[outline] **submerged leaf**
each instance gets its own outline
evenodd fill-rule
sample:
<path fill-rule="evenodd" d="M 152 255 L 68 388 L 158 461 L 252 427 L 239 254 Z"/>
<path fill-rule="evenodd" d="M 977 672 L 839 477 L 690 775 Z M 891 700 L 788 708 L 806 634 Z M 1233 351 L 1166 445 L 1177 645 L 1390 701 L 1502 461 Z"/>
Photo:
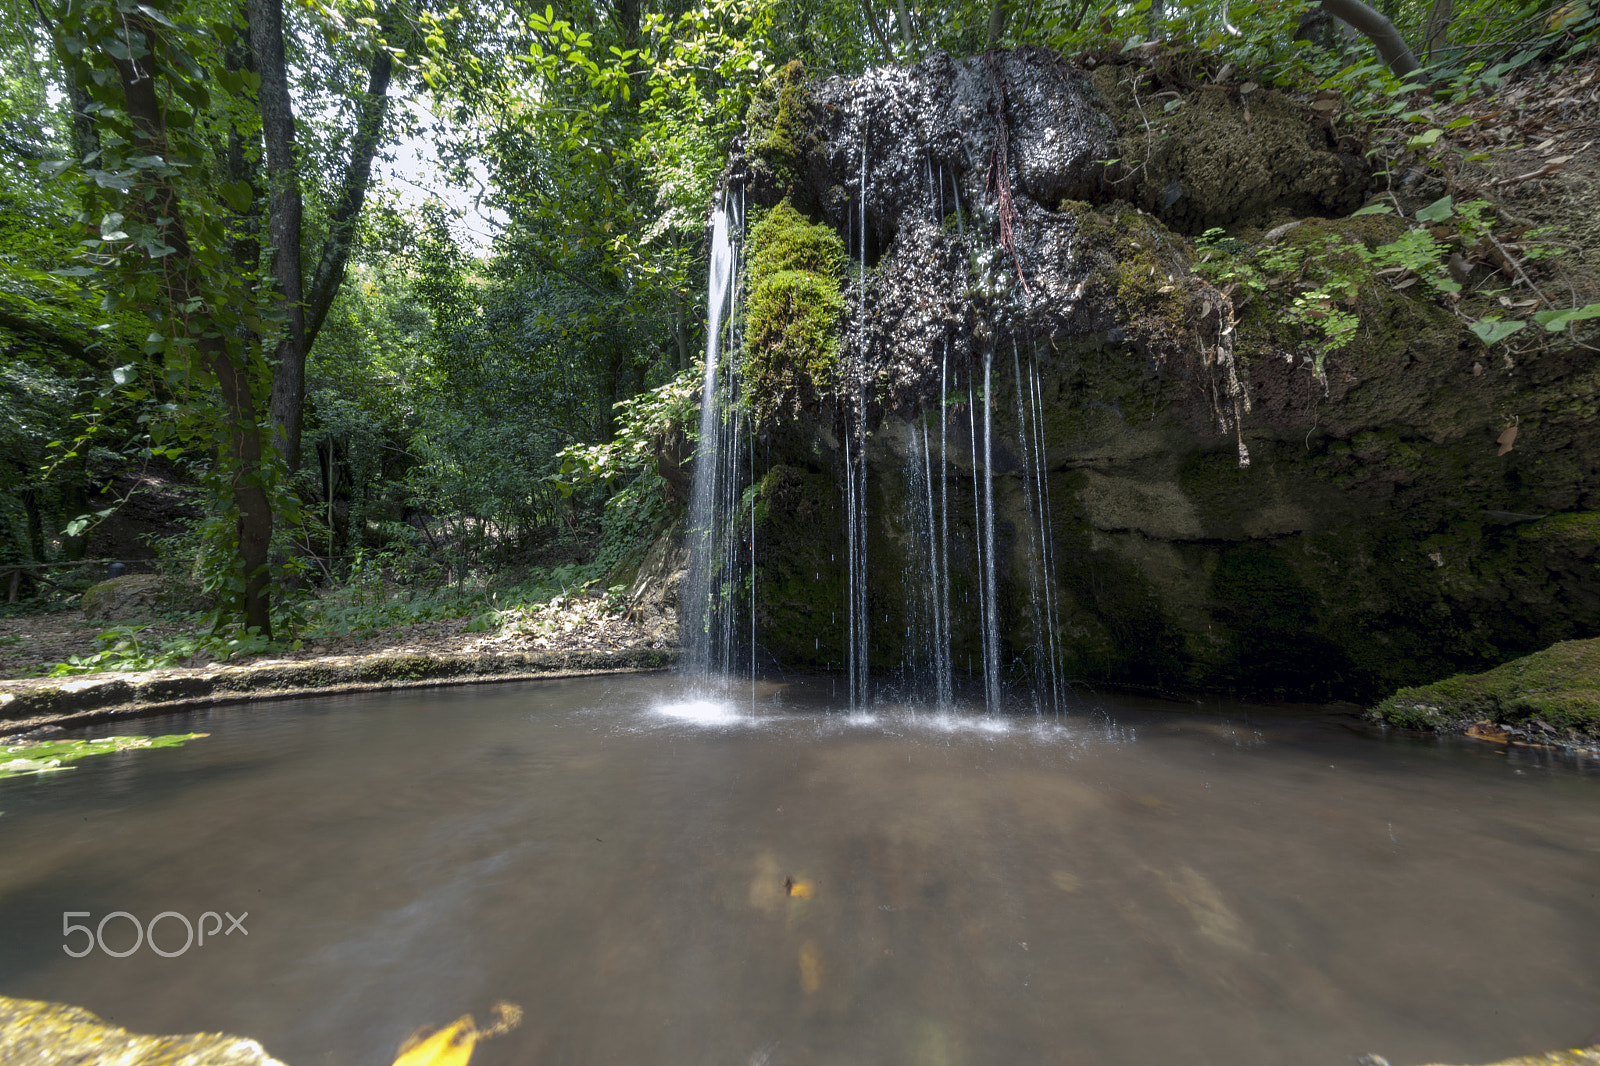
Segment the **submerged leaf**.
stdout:
<path fill-rule="evenodd" d="M 26 742 L 0 747 L 0 778 L 68 769 L 73 768 L 63 764 L 87 757 L 134 749 L 180 747 L 187 741 L 209 735 L 201 733 L 159 736 L 126 736 L 64 741 Z"/>

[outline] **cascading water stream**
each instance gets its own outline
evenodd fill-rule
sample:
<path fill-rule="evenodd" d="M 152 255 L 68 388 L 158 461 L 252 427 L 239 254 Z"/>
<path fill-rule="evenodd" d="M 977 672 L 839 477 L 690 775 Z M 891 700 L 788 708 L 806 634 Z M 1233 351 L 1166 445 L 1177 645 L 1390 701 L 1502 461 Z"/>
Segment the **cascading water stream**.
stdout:
<path fill-rule="evenodd" d="M 1049 469 L 1039 382 L 1037 351 L 1031 354 L 1029 369 L 1029 393 L 1032 399 L 1032 431 L 1034 439 L 1035 472 L 1040 521 L 1039 526 L 1041 550 L 1040 565 L 1043 581 L 1047 650 L 1049 657 L 1053 710 L 1059 712 L 1062 708 L 1063 684 L 1060 641 L 1056 623 L 1055 587 L 1057 578 L 1053 529 L 1053 513 L 1051 508 L 1048 475 Z"/>
<path fill-rule="evenodd" d="M 735 359 L 723 359 L 725 329 L 729 336 L 728 353 L 737 349 L 733 323 L 738 279 L 738 235 L 742 227 L 742 213 L 731 192 L 724 195 L 712 212 L 712 241 L 707 300 L 707 340 L 697 448 L 688 517 L 689 567 L 682 596 L 683 634 L 689 668 L 700 673 L 730 674 L 735 666 L 735 606 L 732 594 L 739 584 L 739 566 L 743 537 L 737 521 L 741 490 L 743 419 L 739 406 L 739 381 Z"/>
<path fill-rule="evenodd" d="M 984 489 L 982 526 L 984 579 L 983 617 L 985 662 L 984 667 L 986 700 L 991 712 L 1001 707 L 997 598 L 992 417 L 992 345 L 984 349 L 982 405 L 983 410 Z"/>
<path fill-rule="evenodd" d="M 1052 710 L 1060 709 L 1059 659 L 1054 620 L 1052 530 L 1047 499 L 1045 448 L 1038 400 L 1036 359 L 1032 358 L 1024 375 L 1019 346 L 1013 340 L 1013 365 L 1018 440 L 1023 460 L 1022 485 L 1029 540 L 1029 604 L 1033 635 L 1030 651 L 1033 670 L 1032 702 L 1037 712 L 1047 700 Z"/>
<path fill-rule="evenodd" d="M 848 378 L 856 380 L 853 409 L 848 403 L 844 409 L 844 446 L 847 520 L 846 582 L 846 665 L 850 705 L 853 709 L 865 706 L 870 701 L 869 626 L 867 586 L 866 429 L 865 393 L 859 384 L 866 347 L 866 285 L 868 168 L 867 113 L 864 105 L 858 112 L 860 157 L 859 217 L 860 270 L 857 287 L 858 326 L 855 364 L 847 369 Z"/>

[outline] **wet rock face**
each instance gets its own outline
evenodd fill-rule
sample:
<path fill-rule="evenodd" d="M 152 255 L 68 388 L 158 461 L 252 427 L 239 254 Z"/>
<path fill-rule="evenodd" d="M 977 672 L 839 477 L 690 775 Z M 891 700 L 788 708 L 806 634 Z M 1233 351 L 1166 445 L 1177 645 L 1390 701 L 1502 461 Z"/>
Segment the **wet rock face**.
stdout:
<path fill-rule="evenodd" d="M 1139 116 L 1157 88 L 1149 67 L 1104 65 L 1088 75 L 1042 49 L 957 60 L 936 54 L 915 68 L 874 70 L 852 81 L 803 82 L 793 70 L 728 169 L 755 219 L 784 200 L 843 241 L 836 377 L 811 403 L 760 429 L 758 644 L 779 664 L 843 668 L 846 439 L 864 466 L 872 669 L 906 663 L 919 589 L 929 585 L 909 511 L 949 499 L 949 583 L 958 605 L 976 603 L 978 520 L 992 472 L 1002 659 L 1023 661 L 1041 641 L 1030 613 L 1032 497 L 1047 496 L 1053 530 L 1050 610 L 1064 641 L 1067 677 L 1320 698 L 1365 698 L 1600 631 L 1600 424 L 1592 418 L 1600 371 L 1589 353 L 1557 351 L 1485 374 L 1482 347 L 1439 302 L 1364 276 L 1352 308 L 1361 327 L 1316 376 L 1305 337 L 1249 291 L 1226 293 L 1191 270 L 1195 246 L 1183 236 L 1211 226 L 1273 223 L 1313 215 L 1276 244 L 1318 251 L 1331 243 L 1392 241 L 1382 219 L 1344 217 L 1361 204 L 1368 178 L 1358 157 L 1300 102 L 1242 86 L 1161 90 L 1180 103 L 1152 138 Z M 973 613 L 958 611 L 947 630 L 956 662 L 981 661 Z M 1511 453 L 1495 444 L 1513 418 L 1522 428 Z M 1508 527 L 1495 514 L 1533 516 Z"/>
<path fill-rule="evenodd" d="M 799 196 L 819 208 L 829 224 L 841 232 L 860 233 L 862 147 L 866 145 L 866 219 L 869 261 L 882 252 L 909 221 L 923 218 L 936 224 L 958 208 L 970 211 L 985 200 L 999 116 L 1007 126 L 1012 181 L 1018 193 L 1050 206 L 1064 198 L 1104 198 L 1104 161 L 1112 156 L 1115 131 L 1108 117 L 1093 105 L 1086 75 L 1044 49 L 1027 48 L 957 61 L 939 52 L 913 68 L 881 68 L 852 81 L 832 79 L 812 87 L 813 114 L 818 117 L 816 156 L 805 170 Z"/>

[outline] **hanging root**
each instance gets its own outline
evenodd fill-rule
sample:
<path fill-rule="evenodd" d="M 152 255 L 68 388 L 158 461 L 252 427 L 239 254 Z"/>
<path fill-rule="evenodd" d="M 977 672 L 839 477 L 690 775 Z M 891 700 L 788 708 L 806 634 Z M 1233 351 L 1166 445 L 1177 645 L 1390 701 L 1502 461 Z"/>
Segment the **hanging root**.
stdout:
<path fill-rule="evenodd" d="M 1016 248 L 1014 227 L 1019 218 L 1012 196 L 1007 145 L 1009 137 L 1006 119 L 1006 95 L 1004 81 L 998 70 L 995 52 L 991 50 L 987 55 L 988 68 L 995 95 L 995 144 L 991 153 L 986 183 L 995 198 L 1000 244 L 1011 254 L 1019 282 L 1025 294 L 1032 296 Z"/>
<path fill-rule="evenodd" d="M 1208 284 L 1199 282 L 1202 304 L 1199 317 L 1201 334 L 1199 340 L 1203 365 L 1210 373 L 1212 408 L 1222 433 L 1233 432 L 1237 440 L 1240 468 L 1250 466 L 1250 455 L 1242 435 L 1243 416 L 1251 410 L 1249 394 L 1240 377 L 1234 350 L 1236 321 L 1231 300 Z M 1214 342 L 1208 346 L 1205 335 L 1206 321 L 1214 312 L 1217 320 Z M 1220 369 L 1222 376 L 1220 384 L 1216 376 Z"/>

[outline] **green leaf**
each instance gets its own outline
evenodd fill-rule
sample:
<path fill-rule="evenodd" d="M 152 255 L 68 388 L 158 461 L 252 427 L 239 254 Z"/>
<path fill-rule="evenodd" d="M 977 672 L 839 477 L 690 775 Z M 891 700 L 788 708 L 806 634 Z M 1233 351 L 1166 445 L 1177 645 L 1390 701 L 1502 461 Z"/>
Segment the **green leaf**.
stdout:
<path fill-rule="evenodd" d="M 1453 213 L 1453 198 L 1449 194 L 1417 211 L 1414 216 L 1417 221 L 1430 223 L 1446 221 Z"/>
<path fill-rule="evenodd" d="M 1487 345 L 1492 345 L 1501 341 L 1524 328 L 1526 323 L 1522 321 L 1508 321 L 1485 319 L 1471 324 L 1470 329 Z"/>
<path fill-rule="evenodd" d="M 1548 332 L 1558 332 L 1565 329 L 1571 322 L 1600 318 L 1600 303 L 1591 303 L 1582 308 L 1564 309 L 1554 309 L 1538 312 L 1532 317 Z"/>
<path fill-rule="evenodd" d="M 1411 138 L 1407 142 L 1407 148 L 1417 148 L 1431 146 L 1439 140 L 1443 132 L 1441 128 L 1433 128 Z"/>
<path fill-rule="evenodd" d="M 250 207 L 254 197 L 254 191 L 248 182 L 241 180 L 223 183 L 218 190 L 223 199 L 234 211 L 242 213 Z"/>
<path fill-rule="evenodd" d="M 146 4 L 139 4 L 136 9 L 155 21 L 171 29 L 177 29 L 178 27 L 156 8 Z"/>
<path fill-rule="evenodd" d="M 133 364 L 126 364 L 115 368 L 112 372 L 113 381 L 119 385 L 127 385 L 133 382 L 137 376 L 137 366 Z M 154 338 L 159 338 L 160 334 L 150 334 Z"/>
<path fill-rule="evenodd" d="M 1392 214 L 1394 210 L 1393 206 L 1389 204 L 1380 202 L 1368 205 L 1354 212 L 1351 217 L 1355 217 L 1386 214 Z"/>

